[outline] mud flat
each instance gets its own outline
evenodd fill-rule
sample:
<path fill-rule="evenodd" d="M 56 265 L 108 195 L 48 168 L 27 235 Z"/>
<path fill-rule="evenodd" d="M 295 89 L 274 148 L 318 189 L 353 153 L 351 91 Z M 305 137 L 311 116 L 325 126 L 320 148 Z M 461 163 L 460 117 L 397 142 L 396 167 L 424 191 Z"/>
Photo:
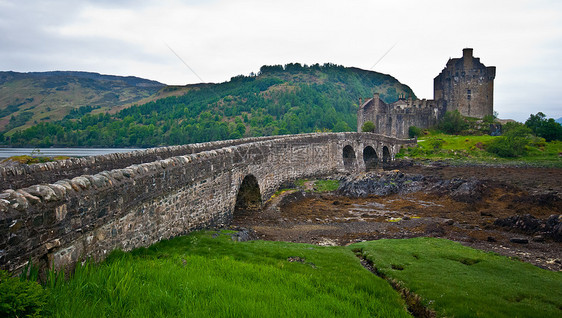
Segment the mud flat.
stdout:
<path fill-rule="evenodd" d="M 449 166 L 439 163 L 431 165 L 404 165 L 392 167 L 393 171 L 381 171 L 336 177 L 341 179 L 339 189 L 331 193 L 315 193 L 299 189 L 286 192 L 267 203 L 263 210 L 236 212 L 233 223 L 235 227 L 250 228 L 254 238 L 326 245 L 344 245 L 355 242 L 388 238 L 406 238 L 422 236 L 443 237 L 473 247 L 516 258 L 543 268 L 558 271 L 562 270 L 562 169 L 529 167 Z"/>

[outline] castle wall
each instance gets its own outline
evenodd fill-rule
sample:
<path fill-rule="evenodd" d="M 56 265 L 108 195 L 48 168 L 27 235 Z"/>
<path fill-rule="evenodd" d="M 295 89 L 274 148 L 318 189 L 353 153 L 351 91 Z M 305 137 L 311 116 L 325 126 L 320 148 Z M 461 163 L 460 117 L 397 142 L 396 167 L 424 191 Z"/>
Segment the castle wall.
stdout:
<path fill-rule="evenodd" d="M 428 128 L 436 124 L 444 112 L 444 108 L 436 102 L 431 100 L 400 100 L 397 102 L 389 105 L 381 101 L 377 93 L 373 98 L 367 101 L 358 111 L 358 132 L 365 121 L 372 121 L 375 125 L 375 133 L 400 138 L 409 138 L 409 127 L 414 126 L 422 128 Z"/>
<path fill-rule="evenodd" d="M 133 165 L 123 168 L 61 180 L 48 184 L 35 185 L 16 190 L 9 189 L 0 193 L 0 267 L 13 272 L 20 270 L 30 258 L 36 265 L 60 268 L 87 258 L 102 260 L 114 249 L 130 250 L 137 247 L 144 246 L 194 230 L 228 224 L 231 219 L 240 185 L 245 176 L 252 174 L 258 181 L 263 203 L 284 183 L 300 178 L 331 174 L 338 171 L 365 169 L 362 153 L 365 146 L 372 146 L 382 160 L 383 148 L 389 148 L 392 159 L 403 145 L 414 145 L 416 141 L 399 139 L 373 134 L 351 133 L 331 133 L 284 136 L 275 139 L 258 141 Z M 343 148 L 348 145 L 352 147 L 356 158 L 348 168 L 343 165 Z"/>

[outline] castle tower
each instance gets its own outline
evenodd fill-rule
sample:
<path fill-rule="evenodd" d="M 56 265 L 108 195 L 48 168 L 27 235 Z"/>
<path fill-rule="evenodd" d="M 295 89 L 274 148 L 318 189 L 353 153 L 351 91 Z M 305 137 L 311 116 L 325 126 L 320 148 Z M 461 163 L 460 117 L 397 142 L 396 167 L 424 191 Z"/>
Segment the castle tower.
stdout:
<path fill-rule="evenodd" d="M 458 110 L 464 116 L 481 118 L 487 115 L 493 115 L 493 82 L 495 78 L 496 67 L 487 67 L 481 63 L 479 58 L 473 57 L 473 48 L 464 48 L 462 58 L 449 59 L 444 69 L 434 80 L 434 100 L 441 101 L 448 111 Z"/>

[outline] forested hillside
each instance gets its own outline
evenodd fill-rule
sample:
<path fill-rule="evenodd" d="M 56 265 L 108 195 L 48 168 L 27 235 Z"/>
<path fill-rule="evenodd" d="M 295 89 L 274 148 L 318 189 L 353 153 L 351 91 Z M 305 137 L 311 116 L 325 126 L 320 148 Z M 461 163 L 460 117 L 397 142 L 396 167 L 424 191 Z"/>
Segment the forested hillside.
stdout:
<path fill-rule="evenodd" d="M 164 98 L 124 109 L 114 114 L 103 113 L 92 114 L 93 107 L 85 106 L 73 111 L 61 121 L 40 123 L 24 130 L 3 134 L 0 139 L 3 144 L 14 146 L 85 146 L 120 147 L 137 146 L 142 147 L 191 143 L 251 136 L 304 133 L 318 131 L 351 131 L 356 129 L 356 111 L 359 97 L 369 97 L 375 92 L 380 93 L 383 100 L 390 102 L 397 100 L 399 94 L 415 96 L 410 88 L 388 75 L 330 64 L 306 66 L 298 64 L 288 64 L 284 66 L 263 66 L 258 74 L 233 77 L 230 81 L 218 84 L 201 84 L 192 86 L 184 95 Z M 167 87 L 162 91 L 178 89 L 174 87 Z"/>

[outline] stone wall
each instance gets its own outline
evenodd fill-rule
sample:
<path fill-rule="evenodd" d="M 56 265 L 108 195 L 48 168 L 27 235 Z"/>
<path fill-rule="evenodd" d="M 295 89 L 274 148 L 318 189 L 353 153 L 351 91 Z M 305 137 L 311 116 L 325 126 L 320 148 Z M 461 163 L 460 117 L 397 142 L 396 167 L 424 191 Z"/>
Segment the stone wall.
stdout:
<path fill-rule="evenodd" d="M 225 225 L 231 220 L 239 187 L 244 177 L 251 174 L 258 180 L 263 203 L 284 183 L 299 178 L 326 175 L 340 171 L 365 169 L 362 150 L 369 145 L 381 156 L 385 150 L 393 157 L 402 146 L 416 144 L 411 140 L 402 140 L 374 134 L 350 133 L 330 133 L 287 136 L 260 140 L 134 165 L 93 174 L 58 180 L 50 184 L 35 185 L 16 190 L 10 189 L 0 192 L 0 268 L 14 272 L 20 270 L 29 259 L 43 267 L 52 266 L 58 268 L 75 264 L 79 259 L 91 258 L 100 261 L 112 250 L 118 248 L 126 250 L 144 246 L 197 229 Z M 343 165 L 343 150 L 345 146 L 352 146 L 356 159 L 349 167 Z"/>
<path fill-rule="evenodd" d="M 16 189 L 42 183 L 51 183 L 64 178 L 71 178 L 85 174 L 94 174 L 102 171 L 123 168 L 131 165 L 151 162 L 172 157 L 212 150 L 256 141 L 277 139 L 280 136 L 270 136 L 266 137 L 258 137 L 184 145 L 152 148 L 124 153 L 117 153 L 79 158 L 73 158 L 52 162 L 42 163 L 12 167 L 0 167 L 0 190 L 9 189 Z"/>

